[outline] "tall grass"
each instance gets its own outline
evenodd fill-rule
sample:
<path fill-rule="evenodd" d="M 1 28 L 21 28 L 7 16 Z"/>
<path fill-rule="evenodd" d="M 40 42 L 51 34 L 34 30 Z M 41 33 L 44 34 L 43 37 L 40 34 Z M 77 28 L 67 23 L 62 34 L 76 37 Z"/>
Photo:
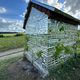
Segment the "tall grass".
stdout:
<path fill-rule="evenodd" d="M 19 47 L 24 47 L 25 37 L 23 36 L 17 36 L 11 35 L 13 36 L 9 35 L 9 37 L 7 34 L 8 37 L 4 37 L 0 38 L 0 51 L 5 51 L 10 49 L 21 48 Z M 5 36 L 6 36 L 6 35 L 5 35 Z"/>

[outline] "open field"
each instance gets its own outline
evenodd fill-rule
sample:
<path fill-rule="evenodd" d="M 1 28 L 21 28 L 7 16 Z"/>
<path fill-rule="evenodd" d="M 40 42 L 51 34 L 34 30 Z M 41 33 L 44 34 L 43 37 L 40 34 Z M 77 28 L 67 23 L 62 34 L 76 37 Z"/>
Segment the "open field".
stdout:
<path fill-rule="evenodd" d="M 21 48 L 19 47 L 24 47 L 25 37 L 23 36 L 13 36 L 16 34 L 2 34 L 6 37 L 1 37 L 0 40 L 0 52 L 5 51 L 10 49 Z"/>
<path fill-rule="evenodd" d="M 42 80 L 42 79 L 35 68 L 33 66 L 30 62 L 26 60 L 24 61 L 22 60 L 22 56 L 16 56 L 18 57 L 13 57 L 5 60 L 4 58 L 4 60 L 0 60 L 0 80 Z M 27 69 L 26 70 L 22 67 L 26 66 Z"/>
<path fill-rule="evenodd" d="M 5 60 L 4 58 L 4 60 L 0 60 L 0 80 L 80 80 L 80 56 L 76 58 L 78 59 L 77 60 L 73 58 L 74 59 L 69 59 L 67 62 L 63 63 L 55 68 L 56 69 L 51 70 L 51 72 L 50 76 L 45 79 L 42 79 L 40 76 L 40 74 L 38 74 L 36 69 L 34 69 L 33 65 L 29 62 L 27 60 L 23 61 L 22 58 L 22 56 L 18 56 L 16 57 L 12 57 Z"/>

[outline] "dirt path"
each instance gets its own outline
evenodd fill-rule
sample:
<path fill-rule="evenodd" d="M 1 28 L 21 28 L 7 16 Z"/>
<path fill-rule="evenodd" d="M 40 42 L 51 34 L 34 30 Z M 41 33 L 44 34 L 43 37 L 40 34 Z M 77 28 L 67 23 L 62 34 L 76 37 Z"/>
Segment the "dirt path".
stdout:
<path fill-rule="evenodd" d="M 23 48 L 18 48 L 16 49 L 15 49 L 3 52 L 0 52 L 0 60 L 2 60 L 12 58 L 18 56 L 23 56 L 24 50 Z"/>
<path fill-rule="evenodd" d="M 16 61 L 17 62 L 11 63 L 11 64 L 8 64 L 9 66 L 7 66 L 7 68 L 5 68 L 7 73 L 2 75 L 4 75 L 7 76 L 7 79 L 6 80 L 43 80 L 38 71 L 28 60 L 25 60 L 24 62 L 22 58 L 19 61 Z M 23 57 L 24 49 L 22 48 L 11 50 L 5 52 L 0 53 L 0 60 L 3 60 L 6 59 L 6 60 L 17 56 L 21 56 L 22 55 Z M 3 80 L 4 78 L 3 79 L 0 79 L 0 80 Z M 6 75 L 7 74 L 7 75 Z"/>
<path fill-rule="evenodd" d="M 16 48 L 18 49 L 14 49 L 3 52 L 0 52 L 0 57 L 9 56 L 7 55 L 15 54 L 21 52 L 25 51 L 24 50 L 24 48 Z"/>

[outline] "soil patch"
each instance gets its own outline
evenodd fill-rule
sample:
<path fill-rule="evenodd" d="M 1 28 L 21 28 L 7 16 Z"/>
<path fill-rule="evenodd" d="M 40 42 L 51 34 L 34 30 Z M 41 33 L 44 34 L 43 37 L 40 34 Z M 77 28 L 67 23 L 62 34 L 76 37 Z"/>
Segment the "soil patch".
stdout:
<path fill-rule="evenodd" d="M 35 68 L 34 67 L 28 60 L 23 61 L 21 60 L 18 61 L 14 63 L 8 67 L 8 71 L 10 78 L 10 80 L 43 80 L 40 75 L 37 69 Z"/>

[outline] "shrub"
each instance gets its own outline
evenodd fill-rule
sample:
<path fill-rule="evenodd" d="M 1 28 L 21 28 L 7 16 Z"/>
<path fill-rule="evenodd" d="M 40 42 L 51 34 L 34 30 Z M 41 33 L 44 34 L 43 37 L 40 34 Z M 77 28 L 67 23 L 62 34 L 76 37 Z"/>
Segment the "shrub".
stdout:
<path fill-rule="evenodd" d="M 25 46 L 25 50 L 27 50 L 28 52 L 29 48 L 28 44 L 27 43 Z"/>
<path fill-rule="evenodd" d="M 19 33 L 18 33 L 14 36 L 23 36 L 25 34 Z"/>
<path fill-rule="evenodd" d="M 0 34 L 0 38 L 4 37 L 4 35 L 2 34 Z"/>
<path fill-rule="evenodd" d="M 36 53 L 36 54 L 38 58 L 41 58 L 43 53 L 43 51 L 41 50 Z"/>

